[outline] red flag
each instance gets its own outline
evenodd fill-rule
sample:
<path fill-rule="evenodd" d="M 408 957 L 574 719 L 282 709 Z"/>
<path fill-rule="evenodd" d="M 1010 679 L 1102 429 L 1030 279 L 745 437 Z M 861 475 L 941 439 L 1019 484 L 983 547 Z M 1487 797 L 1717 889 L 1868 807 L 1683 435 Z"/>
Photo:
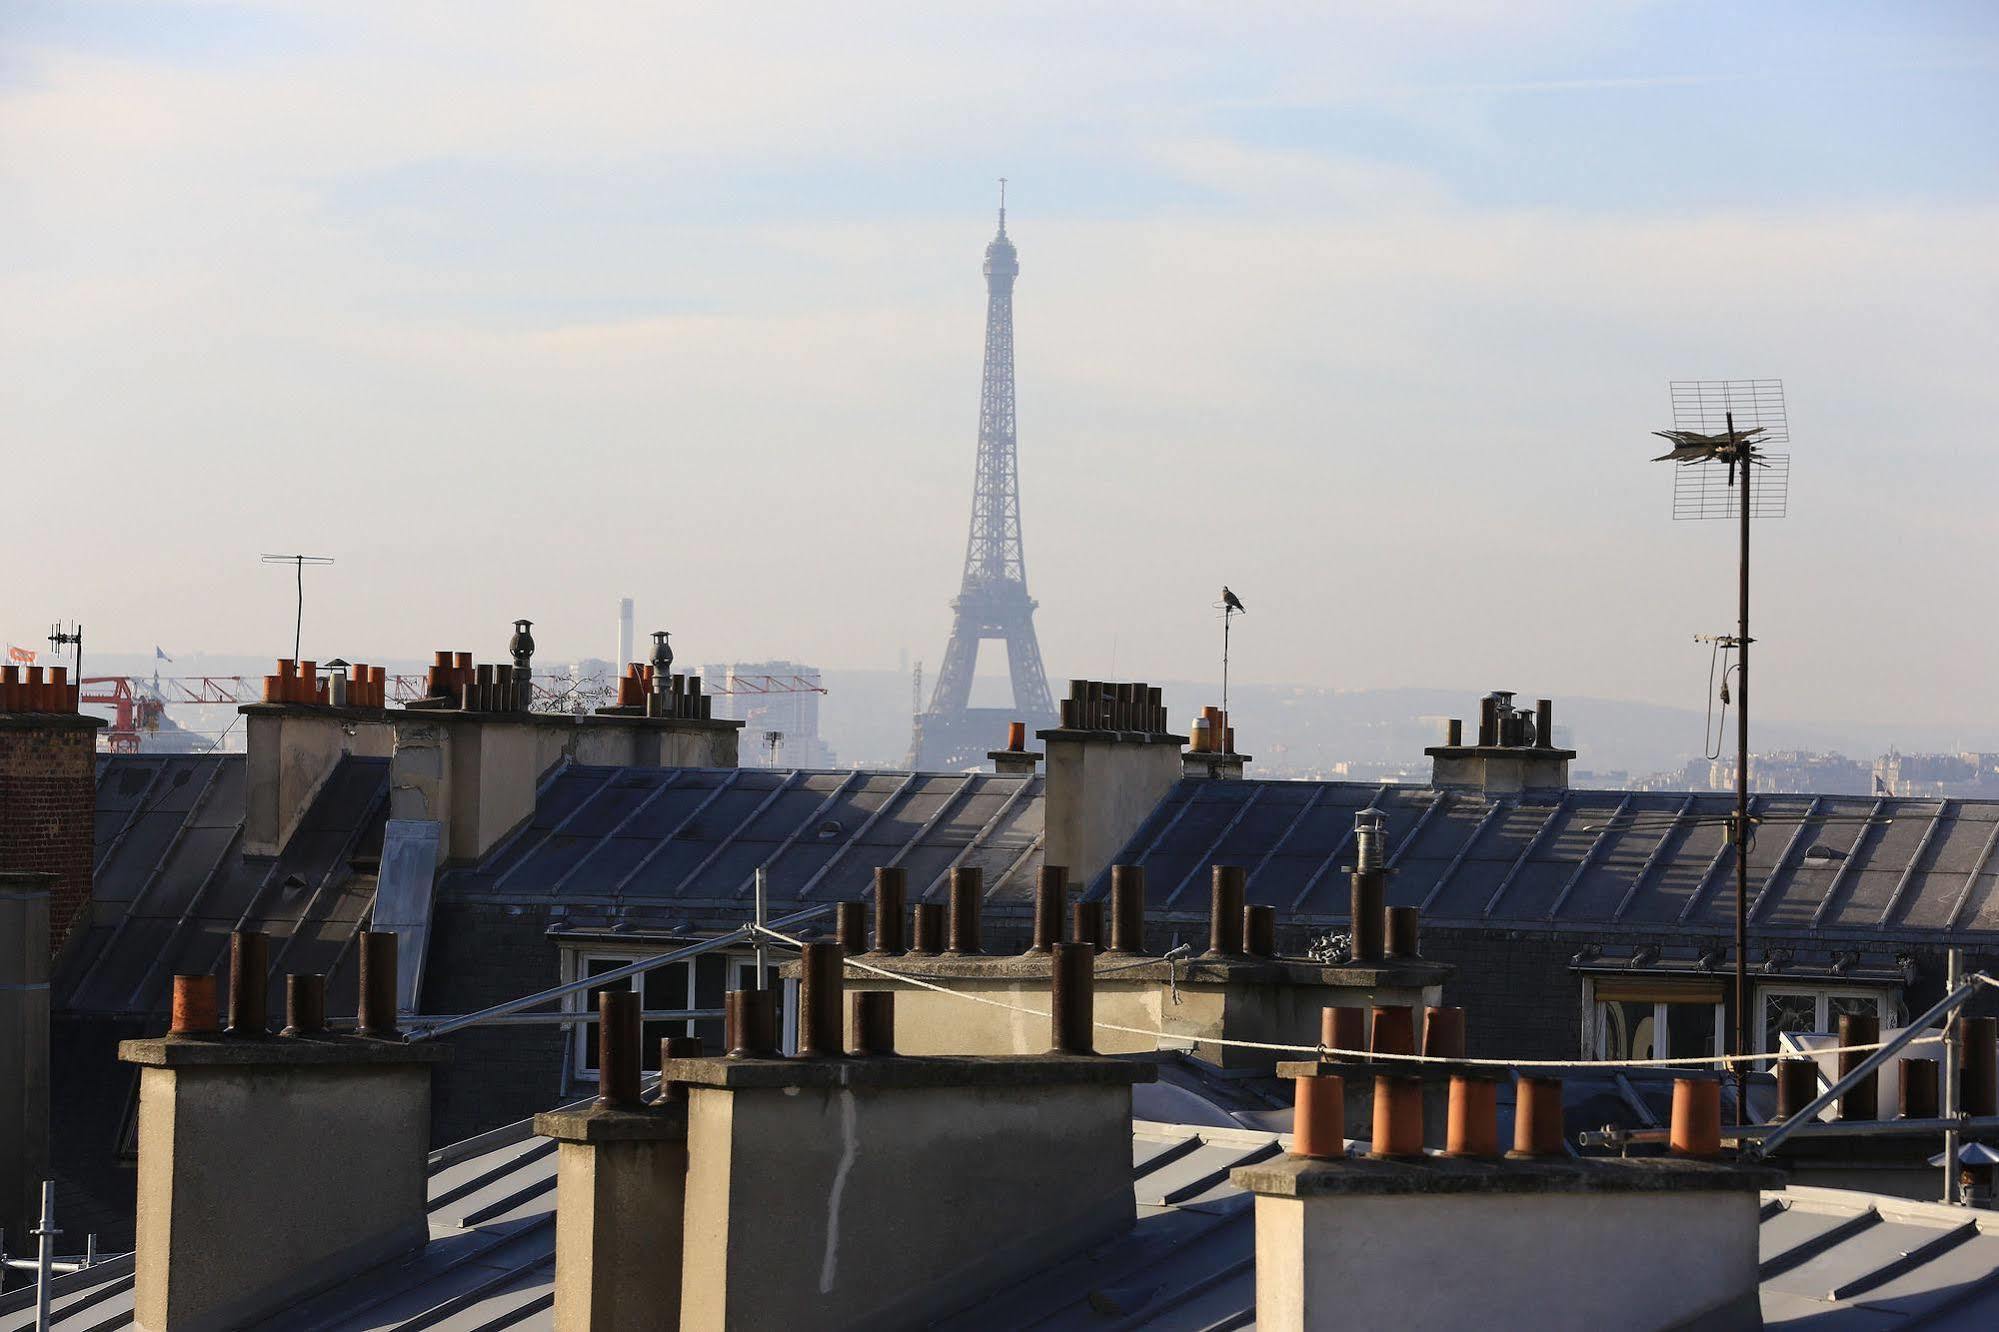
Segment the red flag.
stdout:
<path fill-rule="evenodd" d="M 7 644 L 7 659 L 10 663 L 27 664 L 33 664 L 37 658 L 37 651 Z"/>

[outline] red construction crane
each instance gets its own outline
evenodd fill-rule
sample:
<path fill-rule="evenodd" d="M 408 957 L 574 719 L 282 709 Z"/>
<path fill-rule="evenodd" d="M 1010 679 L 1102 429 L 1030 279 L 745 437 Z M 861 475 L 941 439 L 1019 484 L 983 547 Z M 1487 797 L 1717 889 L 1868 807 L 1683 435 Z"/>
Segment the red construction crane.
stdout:
<path fill-rule="evenodd" d="M 84 677 L 79 703 L 105 705 L 113 708 L 113 720 L 104 737 L 106 748 L 113 753 L 139 752 L 142 733 L 158 731 L 166 703 L 234 705 L 247 700 L 253 687 L 245 677 L 117 677 Z"/>

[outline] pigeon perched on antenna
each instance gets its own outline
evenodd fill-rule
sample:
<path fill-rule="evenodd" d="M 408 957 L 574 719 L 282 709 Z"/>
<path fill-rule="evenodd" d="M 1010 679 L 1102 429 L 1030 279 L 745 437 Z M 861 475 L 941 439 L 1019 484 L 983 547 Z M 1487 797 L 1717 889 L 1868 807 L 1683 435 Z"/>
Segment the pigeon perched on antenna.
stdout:
<path fill-rule="evenodd" d="M 1726 461 L 1728 465 L 1728 484 L 1733 485 L 1737 462 L 1742 459 L 1767 467 L 1767 463 L 1755 456 L 1754 439 L 1766 432 L 1766 427 L 1758 426 L 1730 433 L 1708 434 L 1685 430 L 1653 431 L 1656 436 L 1669 440 L 1675 447 L 1667 454 L 1657 457 L 1652 461 L 1672 461 L 1685 466 L 1708 461 Z"/>
<path fill-rule="evenodd" d="M 1222 603 L 1225 611 L 1244 612 L 1246 609 L 1240 599 L 1225 585 L 1222 592 Z"/>

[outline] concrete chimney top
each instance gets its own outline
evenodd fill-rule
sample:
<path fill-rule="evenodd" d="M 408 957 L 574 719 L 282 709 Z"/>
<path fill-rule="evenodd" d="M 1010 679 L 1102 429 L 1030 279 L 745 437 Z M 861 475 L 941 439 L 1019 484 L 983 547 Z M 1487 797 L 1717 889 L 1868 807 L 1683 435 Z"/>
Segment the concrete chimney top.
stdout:
<path fill-rule="evenodd" d="M 1471 788 L 1493 795 L 1533 790 L 1566 790 L 1569 784 L 1568 766 L 1577 751 L 1555 747 L 1551 700 L 1539 699 L 1534 710 L 1513 707 L 1514 691 L 1499 689 L 1480 699 L 1480 716 L 1476 744 L 1464 745 L 1461 724 L 1455 719 L 1448 724 L 1445 744 L 1424 749 L 1433 760 L 1432 786 Z"/>

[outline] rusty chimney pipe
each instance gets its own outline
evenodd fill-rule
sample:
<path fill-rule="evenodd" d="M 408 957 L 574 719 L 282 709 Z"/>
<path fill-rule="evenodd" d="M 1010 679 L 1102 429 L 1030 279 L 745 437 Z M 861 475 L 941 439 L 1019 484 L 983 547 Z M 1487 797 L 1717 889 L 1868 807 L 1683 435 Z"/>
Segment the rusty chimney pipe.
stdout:
<path fill-rule="evenodd" d="M 1721 1151 L 1721 1087 L 1718 1077 L 1676 1077 L 1673 1089 L 1669 1135 L 1669 1150 L 1675 1155 L 1706 1159 L 1719 1156 Z"/>
<path fill-rule="evenodd" d="M 735 1058 L 772 1058 L 778 1053 L 775 996 L 770 990 L 754 988 L 731 991 L 725 994 L 725 1044 L 729 1045 L 728 1056 Z"/>
<path fill-rule="evenodd" d="M 1397 1074 L 1379 1074 L 1374 1081 L 1372 1138 L 1369 1155 L 1377 1159 L 1408 1159 L 1423 1156 L 1423 1083 L 1421 1077 Z"/>
<path fill-rule="evenodd" d="M 876 868 L 874 876 L 875 911 L 874 951 L 886 955 L 900 955 L 904 950 L 903 905 L 906 888 L 906 870 L 900 866 L 882 866 Z"/>
<path fill-rule="evenodd" d="M 1103 950 L 1103 914 L 1101 902 L 1080 900 L 1072 904 L 1071 911 L 1072 925 L 1071 932 L 1076 942 L 1088 944 L 1095 953 Z"/>
<path fill-rule="evenodd" d="M 598 1041 L 599 1091 L 594 1103 L 600 1109 L 637 1110 L 641 1104 L 641 993 L 634 989 L 608 990 L 598 992 L 599 1024 Z"/>
<path fill-rule="evenodd" d="M 1383 843 L 1385 839 L 1385 816 L 1370 807 L 1355 814 L 1356 865 L 1351 876 L 1351 937 L 1350 956 L 1354 962 L 1381 961 L 1383 949 L 1385 877 Z"/>
<path fill-rule="evenodd" d="M 703 1040 L 697 1036 L 680 1035 L 663 1037 L 660 1042 L 660 1055 L 662 1071 L 673 1060 L 701 1058 L 703 1054 Z M 688 1089 L 685 1083 L 666 1080 L 663 1076 L 654 1103 L 661 1104 L 687 1101 Z"/>
<path fill-rule="evenodd" d="M 1538 699 L 1536 707 L 1536 740 L 1539 747 L 1552 748 L 1555 743 L 1553 734 L 1552 711 L 1552 701 L 1548 699 Z"/>
<path fill-rule="evenodd" d="M 1482 748 L 1499 744 L 1499 726 L 1496 700 L 1489 695 L 1480 700 L 1480 714 L 1478 736 L 1478 743 Z"/>
<path fill-rule="evenodd" d="M 976 867 L 957 867 L 950 870 L 949 893 L 949 954 L 973 955 L 981 953 L 982 870 Z"/>
<path fill-rule="evenodd" d="M 230 973 L 228 1035 L 265 1038 L 268 1034 L 268 934 L 259 931 L 237 930 L 230 933 L 231 968 Z"/>
<path fill-rule="evenodd" d="M 1211 874 L 1211 897 L 1210 940 L 1207 957 L 1239 957 L 1243 950 L 1242 928 L 1246 870 L 1239 866 L 1214 865 Z"/>
<path fill-rule="evenodd" d="M 857 991 L 853 996 L 851 1054 L 864 1057 L 887 1057 L 895 1054 L 894 1020 L 894 991 Z"/>
<path fill-rule="evenodd" d="M 1111 951 L 1141 955 L 1144 951 L 1145 872 L 1141 865 L 1113 865 L 1111 873 Z"/>
<path fill-rule="evenodd" d="M 1348 1006 L 1327 1006 L 1322 1008 L 1320 1044 L 1329 1049 L 1364 1053 L 1367 1049 L 1366 1023 L 1367 1013 L 1363 1008 Z M 1333 1060 L 1345 1062 L 1354 1059 L 1355 1055 L 1342 1054 L 1330 1056 Z"/>
<path fill-rule="evenodd" d="M 280 1035 L 293 1038 L 321 1036 L 326 1032 L 325 1009 L 325 975 L 316 973 L 289 974 L 286 979 L 286 1025 Z"/>
<path fill-rule="evenodd" d="M 1446 1155 L 1457 1158 L 1488 1159 L 1500 1156 L 1496 1108 L 1496 1083 L 1488 1078 L 1460 1074 L 1453 1076 L 1450 1083 L 1447 1118 Z"/>
<path fill-rule="evenodd" d="M 837 943 L 810 942 L 801 945 L 798 1057 L 838 1057 L 845 1053 L 841 1037 L 844 985 L 843 951 Z"/>
<path fill-rule="evenodd" d="M 1777 1090 L 1776 1121 L 1787 1120 L 1803 1110 L 1818 1095 L 1818 1074 L 1816 1061 L 1809 1058 L 1783 1058 L 1775 1061 L 1775 1073 Z"/>
<path fill-rule="evenodd" d="M 1559 1157 L 1566 1154 L 1563 1114 L 1562 1081 L 1556 1077 L 1523 1075 L 1516 1081 L 1515 1132 L 1514 1149 L 1508 1156 L 1515 1158 Z"/>
<path fill-rule="evenodd" d="M 1879 1117 L 1879 1072 L 1870 1074 L 1841 1096 L 1838 1119 L 1874 1120 Z M 1841 1047 L 1872 1044 L 1879 1042 L 1879 1019 L 1875 1014 L 1840 1014 L 1838 1022 L 1838 1043 Z M 1867 1056 L 1869 1051 L 1844 1052 L 1837 1056 L 1839 1076 L 1843 1081 Z"/>
<path fill-rule="evenodd" d="M 1960 1111 L 1973 1116 L 1990 1116 L 1999 1113 L 1999 1017 L 1959 1017 L 1957 1031 L 1961 1054 L 1960 1081 Z"/>
<path fill-rule="evenodd" d="M 1023 752 L 1026 747 L 1026 727 L 1024 722 L 1011 720 L 1008 724 L 1007 740 L 1006 749 L 1011 752 Z"/>
<path fill-rule="evenodd" d="M 835 936 L 846 955 L 856 955 L 867 951 L 864 904 L 857 900 L 843 900 L 835 903 Z"/>
<path fill-rule="evenodd" d="M 1427 1056 L 1462 1060 L 1466 1054 L 1466 1010 L 1459 1006 L 1428 1006 L 1425 1011 L 1421 1053 Z"/>
<path fill-rule="evenodd" d="M 1248 956 L 1260 958 L 1271 958 L 1276 956 L 1275 928 L 1276 924 L 1275 906 L 1251 904 L 1243 908 L 1243 948 Z"/>
<path fill-rule="evenodd" d="M 1384 912 L 1387 957 L 1401 959 L 1415 959 L 1419 957 L 1419 909 L 1414 906 L 1388 906 Z"/>
<path fill-rule="evenodd" d="M 1062 942 L 1063 914 L 1067 889 L 1067 869 L 1062 866 L 1043 865 L 1038 872 L 1034 900 L 1032 941 L 1027 952 L 1046 953 L 1054 943 Z"/>
<path fill-rule="evenodd" d="M 170 1035 L 204 1035 L 216 1033 L 219 1026 L 216 979 L 213 975 L 175 975 L 173 982 Z"/>
<path fill-rule="evenodd" d="M 940 904 L 920 902 L 913 906 L 911 943 L 908 951 L 912 954 L 935 955 L 943 952 L 943 910 Z"/>
<path fill-rule="evenodd" d="M 1093 1055 L 1093 990 L 1095 949 L 1087 943 L 1065 942 L 1053 945 L 1051 975 L 1051 1018 L 1052 1054 Z"/>
<path fill-rule="evenodd" d="M 360 933 L 360 1000 L 357 1030 L 361 1036 L 393 1040 L 400 1035 L 397 1025 L 397 957 L 398 935 L 394 932 L 370 930 Z"/>
<path fill-rule="evenodd" d="M 1294 1080 L 1294 1111 L 1292 1155 L 1318 1159 L 1339 1159 L 1345 1156 L 1343 1081 L 1338 1075 L 1300 1076 Z"/>
<path fill-rule="evenodd" d="M 1939 1113 L 1939 1061 L 1927 1058 L 1905 1058 L 1900 1061 L 1899 1074 L 1899 1109 L 1902 1119 L 1935 1119 Z"/>
<path fill-rule="evenodd" d="M 1462 728 L 1462 720 L 1455 718 L 1447 720 L 1446 743 L 1447 747 L 1461 747 L 1463 735 Z"/>

